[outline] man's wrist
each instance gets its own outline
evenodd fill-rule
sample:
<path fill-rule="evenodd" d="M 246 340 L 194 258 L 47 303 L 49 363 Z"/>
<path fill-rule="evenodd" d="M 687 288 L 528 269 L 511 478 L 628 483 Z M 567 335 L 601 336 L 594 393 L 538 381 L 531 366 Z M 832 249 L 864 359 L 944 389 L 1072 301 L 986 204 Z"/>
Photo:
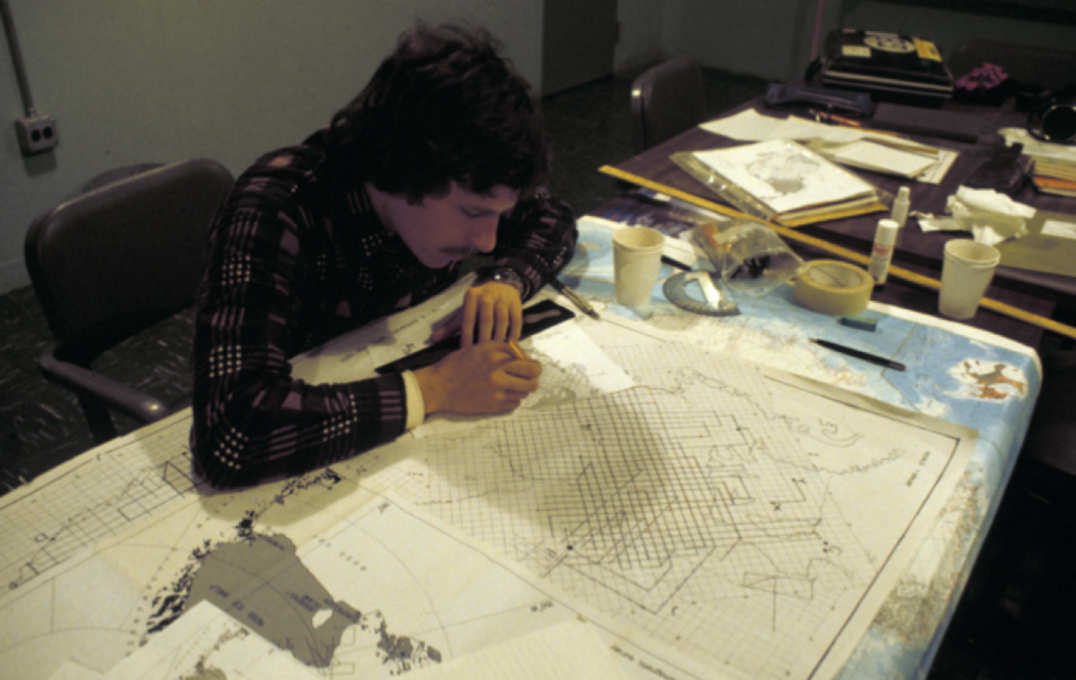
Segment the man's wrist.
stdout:
<path fill-rule="evenodd" d="M 514 287 L 520 293 L 521 299 L 526 294 L 526 284 L 522 276 L 515 270 L 510 267 L 504 266 L 500 266 L 489 270 L 478 278 L 478 285 L 489 282 L 496 282 L 505 283 Z"/>
<path fill-rule="evenodd" d="M 429 416 L 443 409 L 443 394 L 436 374 L 435 365 L 422 367 L 412 372 L 418 385 L 423 404 L 424 416 Z"/>

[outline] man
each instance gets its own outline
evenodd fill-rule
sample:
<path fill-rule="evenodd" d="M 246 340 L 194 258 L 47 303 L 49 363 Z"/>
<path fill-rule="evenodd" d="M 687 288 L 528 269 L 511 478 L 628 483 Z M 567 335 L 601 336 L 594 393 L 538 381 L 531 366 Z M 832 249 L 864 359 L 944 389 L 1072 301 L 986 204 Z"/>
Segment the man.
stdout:
<path fill-rule="evenodd" d="M 391 440 L 433 413 L 487 414 L 513 410 L 537 385 L 540 365 L 515 355 L 506 341 L 520 337 L 522 302 L 544 285 L 571 258 L 577 233 L 571 211 L 539 189 L 549 170 L 547 143 L 527 85 L 499 53 L 499 47 L 486 32 L 421 25 L 404 35 L 357 98 L 301 145 L 270 152 L 241 175 L 210 229 L 209 264 L 199 292 L 194 347 L 195 376 L 191 446 L 198 469 L 213 486 L 251 484 L 272 475 L 293 474 L 335 461 Z M 287 358 L 342 332 L 430 297 L 458 278 L 462 261 L 479 252 L 489 254 L 459 312 L 462 348 L 428 368 L 348 383 L 314 386 L 292 379 Z"/>

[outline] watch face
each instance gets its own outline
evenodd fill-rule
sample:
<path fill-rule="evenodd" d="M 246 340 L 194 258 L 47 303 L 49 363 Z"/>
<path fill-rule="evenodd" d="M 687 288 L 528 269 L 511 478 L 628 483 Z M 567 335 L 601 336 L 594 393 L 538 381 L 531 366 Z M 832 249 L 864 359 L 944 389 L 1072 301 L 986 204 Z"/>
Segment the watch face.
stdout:
<path fill-rule="evenodd" d="M 522 294 L 525 289 L 525 285 L 521 276 L 514 270 L 507 268 L 501 268 L 492 272 L 485 280 L 505 283 L 514 287 Z"/>

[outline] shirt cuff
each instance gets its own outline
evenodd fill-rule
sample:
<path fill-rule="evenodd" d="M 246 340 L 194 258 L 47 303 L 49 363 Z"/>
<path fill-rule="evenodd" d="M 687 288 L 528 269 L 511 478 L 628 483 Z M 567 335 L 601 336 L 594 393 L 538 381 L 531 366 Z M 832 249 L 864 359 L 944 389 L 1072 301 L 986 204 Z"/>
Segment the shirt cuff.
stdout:
<path fill-rule="evenodd" d="M 406 410 L 405 431 L 408 431 L 423 423 L 425 416 L 425 407 L 424 400 L 418 380 L 412 371 L 407 370 L 402 373 Z"/>

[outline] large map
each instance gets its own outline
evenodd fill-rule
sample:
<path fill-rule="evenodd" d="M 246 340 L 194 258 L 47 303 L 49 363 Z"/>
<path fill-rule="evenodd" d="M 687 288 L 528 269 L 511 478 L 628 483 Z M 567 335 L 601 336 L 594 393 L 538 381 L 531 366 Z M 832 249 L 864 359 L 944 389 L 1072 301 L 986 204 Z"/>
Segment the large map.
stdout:
<path fill-rule="evenodd" d="M 989 410 L 1030 388 L 1015 351 L 908 324 L 895 351 L 943 350 L 955 359 L 942 380 L 861 372 L 803 342 L 788 304 L 765 320 L 761 311 L 704 323 L 656 303 L 645 321 L 611 303 L 611 288 L 602 282 L 602 241 L 583 232 L 583 252 L 568 272 L 602 308 L 603 322 L 580 319 L 530 339 L 524 346 L 546 364 L 541 389 L 515 414 L 493 419 L 435 419 L 394 444 L 308 475 L 229 494 L 212 493 L 191 477 L 185 412 L 95 450 L 2 499 L 2 571 L 9 588 L 0 600 L 0 666 L 19 678 L 48 677 L 65 661 L 102 674 L 204 600 L 325 677 L 396 677 L 580 615 L 597 626 L 626 669 L 640 677 L 828 677 L 839 671 L 944 513 L 967 470 L 973 433 L 924 414 L 951 416 L 954 409 Z M 297 373 L 312 379 L 361 375 L 385 360 L 384 345 L 366 337 L 343 341 L 297 363 Z M 790 364 L 838 389 L 743 359 Z M 404 336 L 423 325 L 412 319 L 386 331 Z M 910 410 L 882 406 L 872 395 Z"/>

